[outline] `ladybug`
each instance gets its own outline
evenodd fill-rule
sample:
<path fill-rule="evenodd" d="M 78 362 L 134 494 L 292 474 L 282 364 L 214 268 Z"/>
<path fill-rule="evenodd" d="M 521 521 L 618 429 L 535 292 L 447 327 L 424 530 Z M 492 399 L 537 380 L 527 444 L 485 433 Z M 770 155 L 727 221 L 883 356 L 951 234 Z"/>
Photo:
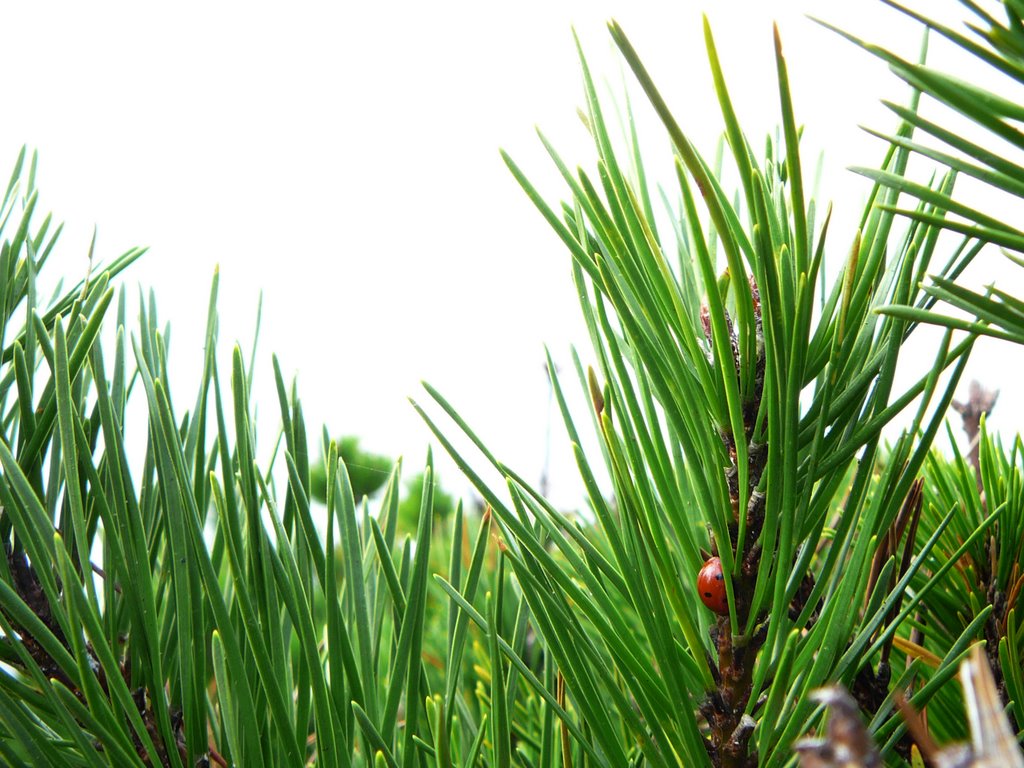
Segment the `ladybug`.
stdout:
<path fill-rule="evenodd" d="M 728 615 L 729 609 L 723 572 L 720 557 L 711 557 L 706 561 L 698 574 L 697 585 L 699 595 L 704 605 L 717 614 L 722 615 Z"/>

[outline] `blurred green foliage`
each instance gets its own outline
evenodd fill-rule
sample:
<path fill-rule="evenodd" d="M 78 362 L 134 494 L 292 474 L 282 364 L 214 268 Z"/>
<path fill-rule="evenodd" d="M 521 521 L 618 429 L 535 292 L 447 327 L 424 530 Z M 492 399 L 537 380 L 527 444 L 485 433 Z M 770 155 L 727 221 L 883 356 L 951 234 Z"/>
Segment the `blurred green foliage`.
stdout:
<path fill-rule="evenodd" d="M 387 457 L 364 450 L 359 446 L 359 438 L 355 436 L 342 436 L 337 442 L 339 457 L 345 464 L 350 478 L 354 497 L 358 500 L 364 497 L 371 497 L 385 486 L 394 461 Z M 311 490 L 313 498 L 322 503 L 326 503 L 327 488 L 326 469 L 326 460 L 322 457 L 320 461 L 314 463 L 311 468 L 310 475 Z"/>
<path fill-rule="evenodd" d="M 354 497 L 358 500 L 365 497 L 372 499 L 384 488 L 395 462 L 394 459 L 361 449 L 357 436 L 343 436 L 336 441 L 340 458 L 344 463 L 349 474 Z M 423 497 L 422 488 L 424 480 L 424 473 L 417 473 L 410 476 L 404 483 L 398 506 L 398 531 L 411 534 L 416 531 Z M 456 500 L 451 494 L 443 490 L 435 474 L 433 480 L 433 514 L 440 521 L 448 520 L 455 510 Z M 322 458 L 310 467 L 310 483 L 312 497 L 321 503 L 326 503 L 326 461 Z"/>

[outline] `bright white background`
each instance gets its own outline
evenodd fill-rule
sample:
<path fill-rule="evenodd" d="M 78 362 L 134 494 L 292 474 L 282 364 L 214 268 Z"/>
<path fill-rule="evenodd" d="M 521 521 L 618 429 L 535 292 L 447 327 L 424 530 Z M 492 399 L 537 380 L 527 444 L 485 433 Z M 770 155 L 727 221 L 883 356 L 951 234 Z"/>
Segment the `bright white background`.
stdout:
<path fill-rule="evenodd" d="M 10 166 L 23 142 L 39 150 L 42 205 L 67 223 L 54 271 L 80 277 L 94 224 L 99 227 L 98 255 L 107 260 L 136 244 L 152 249 L 125 277 L 129 286 L 155 287 L 162 317 L 173 324 L 171 356 L 179 409 L 188 406 L 198 374 L 207 291 L 216 264 L 220 264 L 223 365 L 234 340 L 250 346 L 258 295 L 263 291 L 263 321 L 256 389 L 265 441 L 277 424 L 269 355 L 276 350 L 287 376 L 297 375 L 311 434 L 325 422 L 333 435 L 360 434 L 366 446 L 421 465 L 429 434 L 406 401 L 426 378 L 446 394 L 504 459 L 535 481 L 544 461 L 548 410 L 543 344 L 568 374 L 570 342 L 590 361 L 571 285 L 568 255 L 507 172 L 497 150 L 506 148 L 553 200 L 562 194 L 533 130 L 539 124 L 571 164 L 589 164 L 593 156 L 575 112 L 584 102 L 571 28 L 575 24 L 596 75 L 618 96 L 625 76 L 604 26 L 610 16 L 620 20 L 682 123 L 702 151 L 711 156 L 721 126 L 704 53 L 700 12 L 710 17 L 740 118 L 756 147 L 779 122 L 772 50 L 771 20 L 780 24 L 808 161 L 824 151 L 821 197 L 837 204 L 831 232 L 831 259 L 844 258 L 869 184 L 844 168 L 878 163 L 884 147 L 858 129 L 858 123 L 889 130 L 895 123 L 878 99 L 903 100 L 907 90 L 877 60 L 804 17 L 807 12 L 913 57 L 919 48 L 920 28 L 880 2 L 579 2 L 468 3 L 181 3 L 173 6 L 7 3 L 0 11 L 3 115 L 0 121 L 0 167 Z M 1005 429 L 1021 426 L 1019 349 L 982 343 L 968 373 L 1003 390 L 996 414 Z M 558 421 L 552 430 L 552 494 L 559 503 L 574 504 L 579 489 Z M 651 162 L 666 162 L 664 136 L 637 91 L 633 92 Z M 974 273 L 979 285 L 1004 272 L 999 255 L 990 254 Z M 962 17 L 958 3 L 928 1 L 927 11 L 956 24 Z M 931 364 L 932 349 L 923 341 L 909 373 Z M 452 467 L 441 465 L 446 485 L 463 488 Z"/>

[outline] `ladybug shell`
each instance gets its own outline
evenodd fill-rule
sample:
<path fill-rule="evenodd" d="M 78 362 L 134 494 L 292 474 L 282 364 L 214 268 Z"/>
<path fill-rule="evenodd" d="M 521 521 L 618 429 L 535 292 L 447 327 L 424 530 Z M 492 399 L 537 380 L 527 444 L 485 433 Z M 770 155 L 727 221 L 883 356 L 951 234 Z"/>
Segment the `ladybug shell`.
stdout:
<path fill-rule="evenodd" d="M 711 557 L 706 561 L 698 574 L 697 581 L 697 586 L 700 598 L 706 607 L 720 615 L 728 615 L 729 611 L 724 576 L 720 559 L 716 557 Z"/>

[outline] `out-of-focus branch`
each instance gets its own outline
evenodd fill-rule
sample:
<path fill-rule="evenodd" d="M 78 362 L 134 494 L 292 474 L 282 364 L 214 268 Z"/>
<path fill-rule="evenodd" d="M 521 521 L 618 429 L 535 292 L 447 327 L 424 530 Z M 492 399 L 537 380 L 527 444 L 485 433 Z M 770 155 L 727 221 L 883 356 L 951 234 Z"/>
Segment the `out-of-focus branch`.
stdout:
<path fill-rule="evenodd" d="M 951 407 L 961 415 L 963 429 L 967 434 L 969 443 L 968 460 L 975 469 L 976 481 L 979 493 L 983 491 L 979 457 L 980 424 L 982 416 L 991 412 L 997 400 L 999 391 L 986 389 L 976 380 L 971 380 L 969 387 L 967 402 L 953 401 Z"/>

